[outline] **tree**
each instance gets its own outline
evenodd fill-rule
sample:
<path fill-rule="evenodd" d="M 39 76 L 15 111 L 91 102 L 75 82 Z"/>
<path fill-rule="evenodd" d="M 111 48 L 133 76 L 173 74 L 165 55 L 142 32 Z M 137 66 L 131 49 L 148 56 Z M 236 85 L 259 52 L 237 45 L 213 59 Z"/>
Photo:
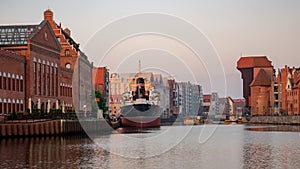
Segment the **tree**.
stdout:
<path fill-rule="evenodd" d="M 103 110 L 103 112 L 107 112 L 108 108 L 106 104 L 106 101 L 100 92 L 100 91 L 97 90 L 93 92 L 95 100 L 97 104 L 98 105 L 94 106 L 93 107 L 94 112 L 97 112 L 98 108 L 99 109 Z"/>

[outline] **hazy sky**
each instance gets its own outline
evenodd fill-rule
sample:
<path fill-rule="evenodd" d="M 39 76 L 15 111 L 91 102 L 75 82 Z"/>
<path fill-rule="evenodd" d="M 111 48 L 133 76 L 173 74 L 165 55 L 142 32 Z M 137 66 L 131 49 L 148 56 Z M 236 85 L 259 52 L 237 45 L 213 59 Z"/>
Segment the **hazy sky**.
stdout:
<path fill-rule="evenodd" d="M 241 55 L 267 55 L 276 68 L 286 65 L 300 67 L 300 0 L 294 0 L 194 0 L 118 0 L 76 1 L 72 0 L 60 1 L 56 0 L 50 1 L 38 1 L 34 0 L 20 1 L 1 1 L 0 24 L 9 24 L 40 23 L 43 18 L 43 11 L 49 7 L 54 13 L 54 18 L 57 23 L 61 22 L 63 27 L 70 27 L 72 36 L 81 45 L 81 49 L 97 64 L 100 60 L 94 60 L 98 49 L 89 44 L 103 34 L 103 30 L 116 22 L 123 21 L 128 17 L 145 13 L 155 13 L 175 17 L 174 22 L 184 22 L 175 27 L 164 27 L 167 23 L 157 18 L 164 28 L 169 28 L 173 36 L 165 36 L 161 34 L 134 36 L 128 38 L 122 37 L 118 33 L 131 28 L 127 27 L 114 28 L 101 40 L 98 47 L 112 39 L 121 41 L 114 46 L 107 54 L 107 58 L 116 58 L 124 54 L 119 62 L 119 70 L 126 71 L 126 65 L 130 64 L 123 59 L 127 57 L 129 61 L 138 56 L 146 60 L 145 67 L 163 69 L 179 80 L 190 80 L 203 84 L 205 92 L 216 91 L 221 85 L 228 89 L 220 95 L 229 95 L 235 98 L 242 97 L 242 86 L 239 73 L 236 69 L 236 62 Z M 227 84 L 222 80 L 215 86 L 216 80 L 210 79 L 222 79 L 214 71 L 224 70 Z M 192 31 L 188 26 L 198 29 L 200 33 L 193 39 L 187 38 L 183 40 L 178 37 L 189 37 Z M 219 56 L 219 62 L 212 66 L 203 55 L 211 57 Z M 139 28 L 144 25 L 146 19 L 133 25 L 134 28 L 139 27 L 136 31 L 142 30 L 151 31 L 148 27 Z M 114 64 L 116 59 L 109 59 L 101 63 Z M 185 76 L 182 72 L 189 72 L 197 77 Z M 217 55 L 208 47 L 203 47 L 209 42 Z M 199 46 L 190 44 L 198 41 L 199 36 L 203 43 L 199 41 Z M 154 58 L 149 60 L 152 54 L 165 59 Z M 153 26 L 153 31 L 162 26 L 158 24 Z M 193 60 L 197 57 L 201 58 L 198 63 Z M 128 71 L 132 70 L 132 66 L 128 66 Z M 196 52 L 205 49 L 201 54 Z M 190 43 L 185 46 L 185 42 Z"/>

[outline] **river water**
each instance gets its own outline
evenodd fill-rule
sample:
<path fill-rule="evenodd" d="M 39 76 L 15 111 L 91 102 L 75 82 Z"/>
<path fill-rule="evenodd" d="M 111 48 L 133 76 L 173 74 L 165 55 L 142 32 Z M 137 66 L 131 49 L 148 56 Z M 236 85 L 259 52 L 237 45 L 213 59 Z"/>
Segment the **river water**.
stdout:
<path fill-rule="evenodd" d="M 165 168 L 177 169 L 188 168 L 292 168 L 300 168 L 300 129 L 296 126 L 257 126 L 235 125 L 204 125 L 200 126 L 164 126 L 159 129 L 151 130 L 119 129 L 109 134 L 99 136 L 87 137 L 51 137 L 29 138 L 0 139 L 0 168 L 111 168 L 115 169 L 126 168 Z"/>

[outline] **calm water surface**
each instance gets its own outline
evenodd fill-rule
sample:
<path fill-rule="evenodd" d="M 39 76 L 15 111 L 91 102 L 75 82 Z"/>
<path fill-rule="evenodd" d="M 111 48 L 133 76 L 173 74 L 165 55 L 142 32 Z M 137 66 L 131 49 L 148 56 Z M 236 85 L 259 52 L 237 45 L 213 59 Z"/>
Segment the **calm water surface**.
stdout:
<path fill-rule="evenodd" d="M 0 139 L 0 168 L 111 168 L 115 169 L 126 168 L 170 168 L 174 169 L 181 168 L 286 168 L 300 168 L 300 131 L 299 127 L 250 126 L 238 125 L 206 125 L 202 126 L 184 126 L 162 127 L 158 130 L 138 130 L 120 129 L 110 134 L 92 138 L 86 137 L 56 137 L 34 138 Z"/>

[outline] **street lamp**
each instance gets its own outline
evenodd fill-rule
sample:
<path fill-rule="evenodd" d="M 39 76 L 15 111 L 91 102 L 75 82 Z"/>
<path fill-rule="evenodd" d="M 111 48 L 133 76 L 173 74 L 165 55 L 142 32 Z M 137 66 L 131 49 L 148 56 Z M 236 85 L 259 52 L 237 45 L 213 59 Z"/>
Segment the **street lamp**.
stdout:
<path fill-rule="evenodd" d="M 86 105 L 83 105 L 84 113 L 84 117 L 86 120 L 86 111 L 87 113 Z"/>

